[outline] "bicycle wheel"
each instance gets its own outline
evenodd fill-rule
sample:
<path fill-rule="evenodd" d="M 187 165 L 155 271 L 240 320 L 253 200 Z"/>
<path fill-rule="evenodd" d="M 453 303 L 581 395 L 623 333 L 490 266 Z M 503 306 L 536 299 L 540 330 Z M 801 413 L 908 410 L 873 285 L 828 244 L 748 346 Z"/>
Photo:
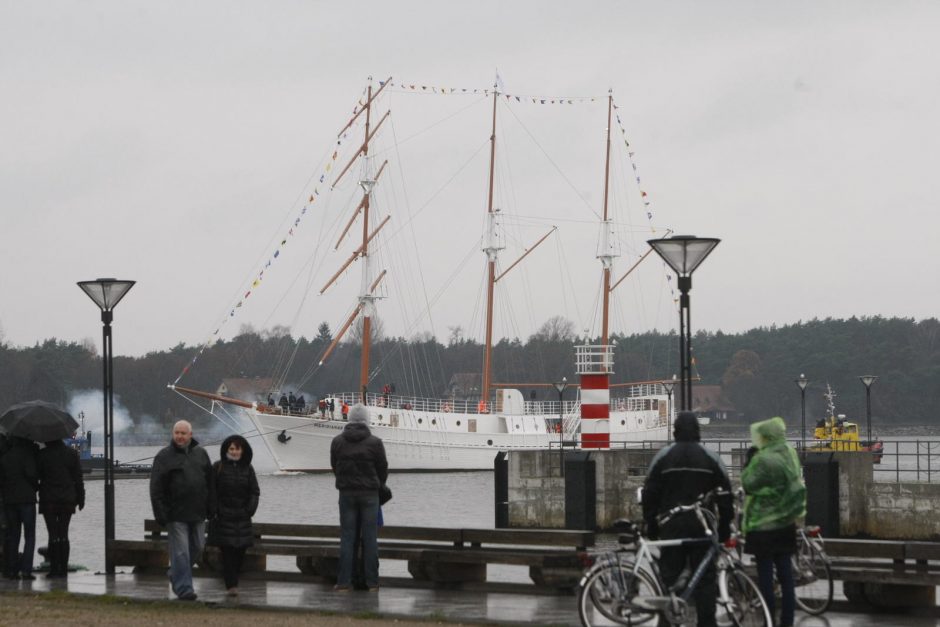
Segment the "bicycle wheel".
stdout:
<path fill-rule="evenodd" d="M 796 590 L 796 603 L 799 608 L 812 615 L 820 615 L 828 609 L 832 601 L 834 586 L 828 561 L 821 549 L 812 540 L 801 544 L 798 552 L 793 555 L 793 573 Z"/>
<path fill-rule="evenodd" d="M 653 611 L 637 609 L 632 603 L 640 597 L 660 596 L 660 589 L 656 580 L 648 571 L 641 569 L 634 574 L 632 561 L 622 563 L 610 562 L 592 570 L 582 579 L 578 599 L 578 608 L 581 624 L 587 627 L 599 625 L 618 625 L 656 627 L 660 624 L 660 617 Z"/>
<path fill-rule="evenodd" d="M 718 601 L 716 623 L 723 627 L 772 627 L 772 622 L 769 610 L 755 582 L 740 570 L 734 569 L 722 569 L 719 574 L 719 587 L 720 593 Z"/>

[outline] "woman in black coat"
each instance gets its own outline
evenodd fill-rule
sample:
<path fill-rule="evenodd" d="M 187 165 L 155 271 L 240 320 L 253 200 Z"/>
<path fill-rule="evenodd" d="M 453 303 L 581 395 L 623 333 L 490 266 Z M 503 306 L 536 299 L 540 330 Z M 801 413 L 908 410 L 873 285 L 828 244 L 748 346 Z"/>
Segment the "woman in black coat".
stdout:
<path fill-rule="evenodd" d="M 254 470 L 251 464 L 253 453 L 246 439 L 237 434 L 225 439 L 220 448 L 220 460 L 214 464 L 212 476 L 215 483 L 214 493 L 216 501 L 210 511 L 215 513 L 210 541 L 221 548 L 224 581 L 229 596 L 237 596 L 238 578 L 246 549 L 253 544 L 252 518 L 258 507 L 260 491 Z"/>
<path fill-rule="evenodd" d="M 85 503 L 85 493 L 78 451 L 67 446 L 61 439 L 44 443 L 46 447 L 39 451 L 37 461 L 39 485 L 39 512 L 43 515 L 48 532 L 48 551 L 47 555 L 50 565 L 47 578 L 63 578 L 67 576 L 70 545 L 68 534 L 70 520 L 76 509 L 83 510 Z"/>

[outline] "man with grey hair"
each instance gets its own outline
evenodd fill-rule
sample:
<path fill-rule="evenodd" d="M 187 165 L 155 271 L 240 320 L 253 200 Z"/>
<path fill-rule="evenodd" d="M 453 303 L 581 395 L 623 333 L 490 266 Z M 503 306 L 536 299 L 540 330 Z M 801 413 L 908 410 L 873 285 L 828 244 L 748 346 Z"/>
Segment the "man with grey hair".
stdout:
<path fill-rule="evenodd" d="M 150 495 L 154 516 L 158 523 L 167 529 L 170 563 L 169 576 L 174 594 L 181 600 L 193 601 L 197 598 L 192 581 L 192 565 L 201 555 L 205 542 L 205 519 L 213 513 L 207 510 L 212 500 L 211 462 L 207 453 L 193 438 L 191 424 L 183 419 L 174 424 L 171 444 L 160 451 L 154 459 L 150 482 Z"/>
<path fill-rule="evenodd" d="M 340 557 L 336 591 L 350 591 L 356 554 L 357 530 L 361 530 L 365 583 L 370 591 L 378 591 L 378 557 L 377 538 L 379 502 L 379 489 L 387 482 L 388 464 L 382 439 L 370 434 L 368 409 L 361 404 L 355 404 L 348 413 L 348 422 L 341 433 L 334 438 L 331 445 L 331 464 L 335 477 L 335 484 L 339 492 L 339 505 L 341 532 Z"/>

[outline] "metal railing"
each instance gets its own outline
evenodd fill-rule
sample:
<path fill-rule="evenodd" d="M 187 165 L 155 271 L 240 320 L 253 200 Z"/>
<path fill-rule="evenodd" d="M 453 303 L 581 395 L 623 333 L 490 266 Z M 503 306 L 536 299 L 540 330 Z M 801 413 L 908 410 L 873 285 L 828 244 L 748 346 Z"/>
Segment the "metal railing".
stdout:
<path fill-rule="evenodd" d="M 915 439 L 911 440 L 884 440 L 881 454 L 858 451 L 858 455 L 880 455 L 878 462 L 873 464 L 873 480 L 877 482 L 921 482 L 925 483 L 940 482 L 940 439 Z M 751 441 L 743 438 L 703 439 L 700 443 L 714 451 L 720 456 L 732 478 L 740 477 Z M 611 450 L 627 449 L 639 451 L 648 451 L 650 459 L 653 453 L 672 442 L 647 440 L 640 442 L 611 442 Z M 807 455 L 816 454 L 810 450 L 815 440 L 787 439 L 797 451 L 806 450 Z M 646 473 L 648 460 L 638 459 L 638 466 L 626 468 L 630 474 Z M 562 445 L 565 450 L 578 450 L 578 440 L 566 439 Z M 548 448 L 558 450 L 559 442 L 551 442 Z"/>

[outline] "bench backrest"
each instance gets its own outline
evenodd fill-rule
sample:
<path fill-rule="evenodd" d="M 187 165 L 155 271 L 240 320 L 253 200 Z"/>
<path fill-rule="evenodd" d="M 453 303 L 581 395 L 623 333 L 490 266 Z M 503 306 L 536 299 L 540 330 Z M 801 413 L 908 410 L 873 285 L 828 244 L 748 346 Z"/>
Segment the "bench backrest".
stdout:
<path fill-rule="evenodd" d="M 471 544 L 526 545 L 537 546 L 570 547 L 583 549 L 593 546 L 595 542 L 595 533 L 588 531 L 525 529 L 462 529 L 462 541 Z"/>
<path fill-rule="evenodd" d="M 940 543 L 933 542 L 874 540 L 836 539 L 825 539 L 825 550 L 832 557 L 860 558 L 902 560 L 940 560 Z"/>
<path fill-rule="evenodd" d="M 459 529 L 432 527 L 384 526 L 379 529 L 378 537 L 383 540 L 432 542 L 452 544 L 533 546 L 569 547 L 583 549 L 594 545 L 595 537 L 594 532 L 584 531 L 509 529 Z M 253 526 L 254 535 L 263 538 L 284 537 L 338 539 L 340 535 L 340 527 L 336 525 L 319 525 L 255 522 Z M 148 518 L 145 522 L 145 531 L 153 535 L 159 535 L 164 528 Z"/>

